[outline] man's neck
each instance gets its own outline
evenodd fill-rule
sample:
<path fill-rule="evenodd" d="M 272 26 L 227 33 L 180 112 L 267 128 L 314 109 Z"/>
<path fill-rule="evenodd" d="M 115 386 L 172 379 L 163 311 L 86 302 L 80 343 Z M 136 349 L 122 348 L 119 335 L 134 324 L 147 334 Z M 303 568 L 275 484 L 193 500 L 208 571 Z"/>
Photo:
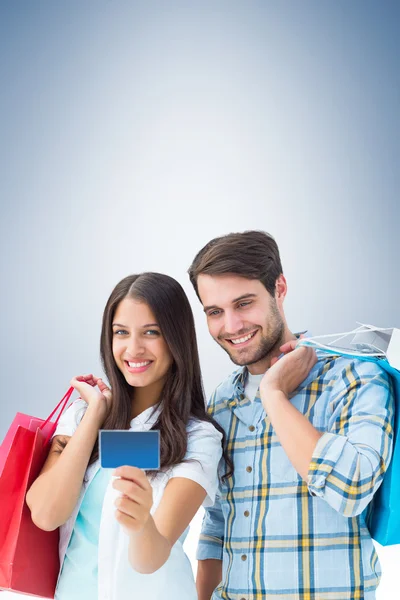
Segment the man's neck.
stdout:
<path fill-rule="evenodd" d="M 261 360 L 256 363 L 246 366 L 250 374 L 255 375 L 262 374 L 266 372 L 270 367 L 272 359 L 281 355 L 280 347 L 284 344 L 292 340 L 296 339 L 296 337 L 289 329 L 285 328 L 284 332 L 280 340 L 268 355 Z"/>

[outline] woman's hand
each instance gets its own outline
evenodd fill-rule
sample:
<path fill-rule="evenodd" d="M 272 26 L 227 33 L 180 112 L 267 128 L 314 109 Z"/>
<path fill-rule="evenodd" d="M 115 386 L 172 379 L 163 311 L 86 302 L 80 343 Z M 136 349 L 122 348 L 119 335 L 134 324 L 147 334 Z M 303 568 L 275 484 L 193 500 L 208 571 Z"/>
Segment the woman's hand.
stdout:
<path fill-rule="evenodd" d="M 92 410 L 95 410 L 99 413 L 102 424 L 110 412 L 112 397 L 110 388 L 105 384 L 101 378 L 98 378 L 91 374 L 84 375 L 75 377 L 71 380 L 70 384 L 80 395 L 83 400 L 90 406 Z"/>
<path fill-rule="evenodd" d="M 262 399 L 267 398 L 272 391 L 282 391 L 287 397 L 295 391 L 308 375 L 310 371 L 317 361 L 317 357 L 315 352 L 312 348 L 304 346 L 296 347 L 298 340 L 293 340 L 280 347 L 281 352 L 285 354 L 284 357 L 272 359 L 270 368 L 266 373 L 263 378 L 260 385 L 260 391 Z"/>
<path fill-rule="evenodd" d="M 115 506 L 117 507 L 116 516 L 117 521 L 121 524 L 129 535 L 136 534 L 142 531 L 148 522 L 150 517 L 150 513 L 153 503 L 152 487 L 145 473 L 139 468 L 127 466 L 117 468 L 113 475 L 120 478 L 113 482 L 113 488 L 122 493 L 115 502 Z"/>

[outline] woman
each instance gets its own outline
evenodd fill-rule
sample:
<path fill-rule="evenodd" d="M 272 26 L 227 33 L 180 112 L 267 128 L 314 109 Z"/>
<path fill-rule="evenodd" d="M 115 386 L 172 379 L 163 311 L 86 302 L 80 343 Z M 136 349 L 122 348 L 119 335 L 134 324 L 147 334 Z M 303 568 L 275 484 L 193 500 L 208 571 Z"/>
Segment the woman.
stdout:
<path fill-rule="evenodd" d="M 91 374 L 73 378 L 71 383 L 81 396 L 65 413 L 56 430 L 49 455 L 41 473 L 27 494 L 27 502 L 36 526 L 46 530 L 60 529 L 60 550 L 61 570 L 56 592 L 57 600 L 95 600 L 154 599 L 195 600 L 197 596 L 190 564 L 181 547 L 189 524 L 199 507 L 212 505 L 218 483 L 217 468 L 222 454 L 223 434 L 221 428 L 206 414 L 201 378 L 193 315 L 187 298 L 180 284 L 168 276 L 154 272 L 126 277 L 114 288 L 104 311 L 101 338 L 101 358 L 110 386 Z M 160 472 L 146 473 L 134 467 L 122 467 L 113 472 L 98 467 L 98 429 L 160 430 Z"/>

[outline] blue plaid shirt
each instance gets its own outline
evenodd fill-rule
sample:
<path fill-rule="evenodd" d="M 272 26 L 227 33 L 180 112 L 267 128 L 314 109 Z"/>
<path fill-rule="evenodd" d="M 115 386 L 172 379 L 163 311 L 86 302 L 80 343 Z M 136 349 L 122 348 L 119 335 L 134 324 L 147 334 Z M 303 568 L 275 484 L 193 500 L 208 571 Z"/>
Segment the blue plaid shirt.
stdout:
<path fill-rule="evenodd" d="M 197 555 L 198 559 L 223 559 L 223 578 L 212 599 L 241 600 L 342 600 L 374 599 L 381 573 L 378 558 L 364 519 L 364 511 L 381 482 L 391 458 L 394 414 L 394 400 L 389 377 L 377 365 L 370 362 L 332 357 L 317 352 L 319 360 L 290 401 L 323 434 L 317 444 L 310 464 L 307 482 L 303 481 L 288 459 L 264 411 L 258 392 L 253 402 L 245 397 L 244 388 L 247 368 L 240 368 L 219 385 L 209 401 L 209 412 L 226 431 L 228 448 L 234 463 L 234 476 L 221 485 L 216 503 L 205 512 Z"/>

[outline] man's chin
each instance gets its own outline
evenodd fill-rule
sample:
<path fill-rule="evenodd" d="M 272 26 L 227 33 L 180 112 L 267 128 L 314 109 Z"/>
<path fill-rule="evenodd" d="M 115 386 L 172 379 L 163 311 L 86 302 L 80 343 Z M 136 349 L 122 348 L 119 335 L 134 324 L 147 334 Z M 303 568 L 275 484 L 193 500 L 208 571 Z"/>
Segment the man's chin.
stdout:
<path fill-rule="evenodd" d="M 233 353 L 228 350 L 229 349 L 224 348 L 228 354 L 230 358 L 233 363 L 239 366 L 246 366 L 253 363 L 258 361 L 259 360 L 255 354 L 252 355 L 247 353 Z"/>
<path fill-rule="evenodd" d="M 227 345 L 222 343 L 218 340 L 216 340 L 218 344 L 228 355 L 231 361 L 236 365 L 241 366 L 245 366 L 251 364 L 258 361 L 257 352 L 250 352 L 250 349 L 248 349 L 241 351 L 232 352 L 232 348 L 227 346 Z"/>
<path fill-rule="evenodd" d="M 246 366 L 250 363 L 246 360 L 242 360 L 235 358 L 234 357 L 230 355 L 230 358 L 233 363 L 238 366 Z"/>

